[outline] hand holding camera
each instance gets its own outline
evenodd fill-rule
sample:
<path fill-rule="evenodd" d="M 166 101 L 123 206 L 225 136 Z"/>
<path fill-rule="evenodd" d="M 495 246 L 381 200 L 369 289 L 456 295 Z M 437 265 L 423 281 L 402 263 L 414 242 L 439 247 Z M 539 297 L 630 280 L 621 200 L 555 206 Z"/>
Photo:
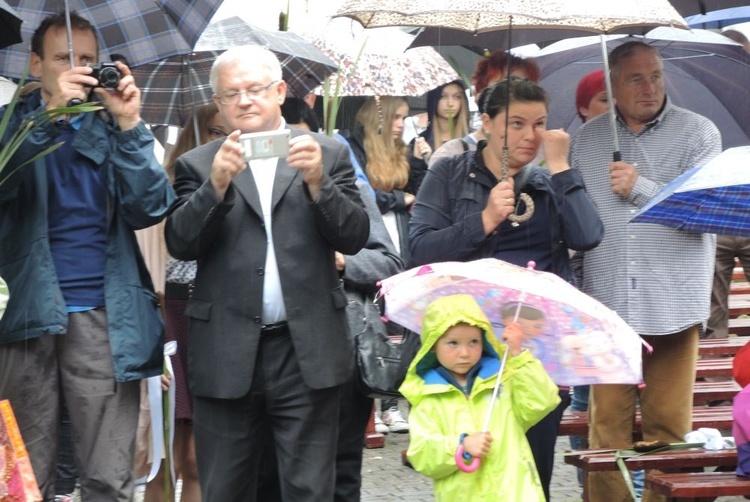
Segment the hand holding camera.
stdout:
<path fill-rule="evenodd" d="M 141 105 L 141 91 L 136 85 L 130 69 L 121 60 L 113 63 L 103 63 L 90 70 L 90 77 L 96 76 L 93 90 L 116 119 L 121 130 L 125 131 L 136 127 L 141 121 L 140 111 Z"/>
<path fill-rule="evenodd" d="M 311 134 L 304 134 L 292 138 L 290 142 L 290 148 L 287 160 L 289 166 L 300 171 L 309 193 L 312 199 L 316 199 L 322 185 L 323 173 L 323 162 L 321 146 Z"/>

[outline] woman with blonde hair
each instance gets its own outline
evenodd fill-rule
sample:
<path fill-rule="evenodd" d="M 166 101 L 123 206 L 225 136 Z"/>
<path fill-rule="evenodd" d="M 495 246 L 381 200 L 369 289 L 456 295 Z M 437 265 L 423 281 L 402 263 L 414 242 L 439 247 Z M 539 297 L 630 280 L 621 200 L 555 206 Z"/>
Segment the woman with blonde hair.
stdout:
<path fill-rule="evenodd" d="M 356 116 L 357 123 L 362 126 L 363 134 L 361 147 L 355 153 L 366 169 L 366 173 L 373 187 L 377 190 L 390 192 L 395 189 L 404 190 L 409 182 L 409 166 L 406 158 L 407 148 L 401 137 L 403 127 L 404 111 L 408 112 L 408 103 L 406 99 L 401 97 L 375 97 L 370 99 L 361 107 Z"/>

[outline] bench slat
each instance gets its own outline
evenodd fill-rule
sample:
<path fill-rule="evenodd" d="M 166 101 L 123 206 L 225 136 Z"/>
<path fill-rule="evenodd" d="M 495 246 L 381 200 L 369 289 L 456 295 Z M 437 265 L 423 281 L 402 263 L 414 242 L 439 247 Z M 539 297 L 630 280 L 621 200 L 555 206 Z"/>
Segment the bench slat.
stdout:
<path fill-rule="evenodd" d="M 693 408 L 693 421 L 691 430 L 696 430 L 702 427 L 717 428 L 715 429 L 726 430 L 731 429 L 733 421 L 732 410 L 732 405 L 710 407 L 706 406 L 697 406 Z M 588 412 L 577 412 L 566 410 L 563 415 L 558 431 L 558 435 L 577 435 L 588 436 Z M 636 418 L 634 426 L 634 432 L 641 433 L 641 420 L 640 409 L 636 413 Z"/>
<path fill-rule="evenodd" d="M 704 405 L 712 401 L 719 401 L 732 400 L 737 393 L 741 390 L 740 386 L 734 381 L 724 381 L 716 382 L 701 381 L 695 382 L 693 394 L 694 400 L 694 405 Z"/>
<path fill-rule="evenodd" d="M 726 466 L 736 466 L 737 460 L 737 449 L 707 450 L 700 448 L 689 448 L 691 449 L 673 450 L 644 454 L 623 459 L 630 470 L 649 469 L 698 468 L 703 467 Z M 615 454 L 610 452 L 602 453 L 584 453 L 576 455 L 565 455 L 565 463 L 579 467 L 589 472 L 600 471 L 610 471 L 618 469 Z"/>
<path fill-rule="evenodd" d="M 732 371 L 733 357 L 726 357 L 724 358 L 705 358 L 699 359 L 696 363 L 696 378 L 701 378 L 719 376 L 732 376 Z"/>
<path fill-rule="evenodd" d="M 660 493 L 677 499 L 682 498 L 688 499 L 698 497 L 711 497 L 745 495 L 750 495 L 750 479 L 739 477 L 731 472 L 701 472 L 697 473 L 670 473 L 646 474 L 646 487 L 651 489 L 656 493 Z"/>
<path fill-rule="evenodd" d="M 750 333 L 750 319 L 742 319 L 731 319 L 729 326 L 730 333 L 741 335 L 737 332 L 737 328 L 732 328 L 734 322 L 735 326 L 741 321 L 748 331 L 741 336 L 731 336 L 727 338 L 716 339 L 716 338 L 699 340 L 699 355 L 734 355 L 741 348 L 750 341 L 750 336 L 744 336 Z"/>

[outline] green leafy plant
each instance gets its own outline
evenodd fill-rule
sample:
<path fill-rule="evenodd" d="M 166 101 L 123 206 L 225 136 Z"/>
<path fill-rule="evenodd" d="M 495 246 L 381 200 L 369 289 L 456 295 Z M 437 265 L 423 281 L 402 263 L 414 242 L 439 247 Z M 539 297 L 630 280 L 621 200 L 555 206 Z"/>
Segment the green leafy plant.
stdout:
<path fill-rule="evenodd" d="M 101 110 L 104 106 L 94 103 L 84 103 L 75 106 L 42 111 L 23 121 L 20 125 L 0 147 L 0 185 L 11 176 L 14 172 L 59 148 L 64 142 L 58 143 L 50 146 L 14 168 L 12 172 L 4 173 L 10 160 L 30 134 L 38 127 L 64 116 Z M 22 78 L 17 87 L 13 97 L 7 106 L 0 122 L 0 138 L 4 138 L 10 119 L 19 100 L 25 78 Z"/>

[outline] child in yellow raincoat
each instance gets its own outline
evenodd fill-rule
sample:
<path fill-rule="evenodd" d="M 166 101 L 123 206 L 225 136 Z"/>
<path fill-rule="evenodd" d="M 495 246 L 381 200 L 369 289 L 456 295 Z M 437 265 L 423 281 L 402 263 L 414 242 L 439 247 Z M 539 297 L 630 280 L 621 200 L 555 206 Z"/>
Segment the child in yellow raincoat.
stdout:
<path fill-rule="evenodd" d="M 400 391 L 411 402 L 409 460 L 417 471 L 434 479 L 435 500 L 440 501 L 464 501 L 543 502 L 545 498 L 525 432 L 555 408 L 560 400 L 557 387 L 548 376 L 539 361 L 529 352 L 521 348 L 523 337 L 520 325 L 510 322 L 503 335 L 508 345 L 501 344 L 493 332 L 490 322 L 471 295 L 453 295 L 438 299 L 429 305 L 424 315 L 421 338 L 422 347 L 412 362 Z M 470 455 L 481 458 L 481 465 L 474 473 L 460 471 L 453 457 L 460 443 Z M 494 407 L 488 433 L 483 430 L 504 350 L 510 350 L 501 379 L 502 387 Z"/>

